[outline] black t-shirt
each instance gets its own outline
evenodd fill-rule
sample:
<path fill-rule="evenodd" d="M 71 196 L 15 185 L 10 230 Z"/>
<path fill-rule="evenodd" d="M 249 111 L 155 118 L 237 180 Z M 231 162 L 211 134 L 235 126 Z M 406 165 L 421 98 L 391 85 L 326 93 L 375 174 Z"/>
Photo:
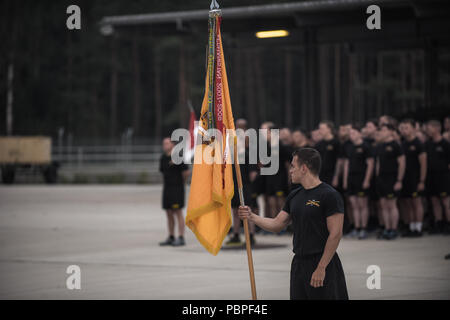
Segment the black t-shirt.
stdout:
<path fill-rule="evenodd" d="M 334 174 L 336 162 L 340 154 L 340 144 L 338 140 L 334 138 L 330 140 L 323 140 L 317 143 L 315 147 L 319 152 L 321 156 L 322 161 L 321 174 L 325 173 L 330 174 Z"/>
<path fill-rule="evenodd" d="M 349 152 L 350 152 L 352 147 L 353 147 L 353 143 L 349 140 L 346 140 L 342 143 L 340 143 L 340 151 L 339 158 L 348 158 Z"/>
<path fill-rule="evenodd" d="M 404 154 L 399 144 L 395 141 L 390 141 L 392 142 L 383 143 L 377 146 L 377 158 L 379 162 L 379 176 L 386 175 L 397 175 L 398 171 L 398 162 L 397 158 Z"/>
<path fill-rule="evenodd" d="M 365 142 L 358 145 L 353 144 L 348 148 L 347 155 L 349 162 L 349 174 L 365 174 L 367 168 L 367 164 L 366 160 L 369 158 L 373 158 L 373 154 L 369 145 Z"/>
<path fill-rule="evenodd" d="M 329 235 L 326 218 L 337 213 L 344 213 L 344 204 L 340 194 L 328 184 L 323 182 L 315 188 L 307 189 L 300 187 L 292 191 L 287 197 L 283 210 L 291 215 L 293 230 L 293 252 L 301 256 L 323 253 L 327 239 Z"/>
<path fill-rule="evenodd" d="M 171 157 L 166 155 L 167 154 L 162 154 L 160 161 L 159 171 L 163 173 L 164 186 L 183 186 L 184 184 L 182 172 L 188 169 L 187 165 L 183 163 L 177 165 L 172 162 Z"/>
<path fill-rule="evenodd" d="M 367 143 L 367 144 L 373 148 L 374 148 L 376 144 L 375 139 L 369 137 L 365 137 L 364 139 L 363 137 L 363 141 Z"/>
<path fill-rule="evenodd" d="M 404 152 L 406 160 L 406 169 L 405 174 L 409 174 L 420 175 L 420 168 L 419 155 L 425 152 L 424 146 L 417 137 L 411 141 L 403 140 L 402 143 L 403 152 Z"/>
<path fill-rule="evenodd" d="M 370 150 L 373 156 L 377 155 L 376 154 L 377 147 L 377 143 L 376 143 L 375 139 L 371 138 L 364 138 L 363 140 L 370 148 Z"/>
<path fill-rule="evenodd" d="M 438 143 L 431 140 L 426 142 L 427 162 L 428 172 L 445 172 L 449 171 L 450 157 L 450 143 L 444 139 L 441 139 Z"/>

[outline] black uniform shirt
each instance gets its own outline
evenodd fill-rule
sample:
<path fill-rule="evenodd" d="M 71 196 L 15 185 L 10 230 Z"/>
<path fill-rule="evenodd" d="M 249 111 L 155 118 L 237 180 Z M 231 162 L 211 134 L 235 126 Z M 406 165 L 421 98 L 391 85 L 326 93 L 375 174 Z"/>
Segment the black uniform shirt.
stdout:
<path fill-rule="evenodd" d="M 446 139 L 441 139 L 441 141 L 437 142 L 430 140 L 426 142 L 427 162 L 427 167 L 430 172 L 444 172 L 449 171 L 448 165 L 450 164 L 450 144 Z"/>
<path fill-rule="evenodd" d="M 376 156 L 377 144 L 375 140 L 376 139 L 370 138 L 364 138 L 363 140 L 369 147 L 371 152 L 374 157 Z"/>
<path fill-rule="evenodd" d="M 349 160 L 349 174 L 365 174 L 367 168 L 367 164 L 366 160 L 373 157 L 373 155 L 370 146 L 365 142 L 358 145 L 352 144 L 347 153 L 347 156 Z"/>
<path fill-rule="evenodd" d="M 283 210 L 291 215 L 293 227 L 293 252 L 301 256 L 323 253 L 327 239 L 329 235 L 326 218 L 334 214 L 344 212 L 344 206 L 342 198 L 340 194 L 328 184 L 323 182 L 315 188 L 309 189 L 305 189 L 300 187 L 292 191 L 287 197 Z"/>
<path fill-rule="evenodd" d="M 420 168 L 419 155 L 425 151 L 424 146 L 417 137 L 411 141 L 403 140 L 402 143 L 403 152 L 405 153 L 406 163 L 406 174 L 410 174 L 419 175 L 420 173 Z"/>
<path fill-rule="evenodd" d="M 367 143 L 370 147 L 375 148 L 376 144 L 375 139 L 369 137 L 365 137 L 364 139 L 363 137 L 363 141 Z"/>
<path fill-rule="evenodd" d="M 404 154 L 399 144 L 395 140 L 390 142 L 380 144 L 377 148 L 377 156 L 379 163 L 379 176 L 386 175 L 397 175 L 398 169 L 398 163 L 397 158 Z"/>
<path fill-rule="evenodd" d="M 348 156 L 353 146 L 353 144 L 349 139 L 340 144 L 340 151 L 339 158 L 348 158 Z"/>
<path fill-rule="evenodd" d="M 172 162 L 171 157 L 163 153 L 160 159 L 159 171 L 163 173 L 164 186 L 183 186 L 184 184 L 182 172 L 188 169 L 187 165 L 183 163 L 177 165 Z"/>
<path fill-rule="evenodd" d="M 340 144 L 338 140 L 334 138 L 330 140 L 322 140 L 315 145 L 315 147 L 319 152 L 321 156 L 322 162 L 321 173 L 334 174 L 336 163 L 341 151 Z"/>

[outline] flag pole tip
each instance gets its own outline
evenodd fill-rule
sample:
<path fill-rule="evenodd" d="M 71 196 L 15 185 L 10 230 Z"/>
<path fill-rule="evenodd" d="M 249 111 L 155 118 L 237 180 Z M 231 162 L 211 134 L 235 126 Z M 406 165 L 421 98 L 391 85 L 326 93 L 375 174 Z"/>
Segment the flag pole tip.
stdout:
<path fill-rule="evenodd" d="M 219 9 L 220 9 L 219 5 L 217 1 L 218 0 L 213 0 L 211 1 L 210 10 Z"/>

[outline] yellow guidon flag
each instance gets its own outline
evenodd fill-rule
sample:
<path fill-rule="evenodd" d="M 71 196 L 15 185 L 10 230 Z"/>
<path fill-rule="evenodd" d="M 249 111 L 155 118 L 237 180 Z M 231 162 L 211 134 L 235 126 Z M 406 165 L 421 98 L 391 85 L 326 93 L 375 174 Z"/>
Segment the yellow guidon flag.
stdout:
<path fill-rule="evenodd" d="M 232 169 L 230 138 L 234 138 L 234 124 L 228 86 L 220 29 L 221 15 L 211 10 L 209 18 L 209 29 L 208 60 L 205 91 L 198 128 L 198 142 L 195 147 L 193 170 L 189 197 L 187 209 L 186 224 L 193 232 L 201 244 L 213 255 L 217 255 L 231 226 L 231 202 L 234 192 L 234 187 Z"/>

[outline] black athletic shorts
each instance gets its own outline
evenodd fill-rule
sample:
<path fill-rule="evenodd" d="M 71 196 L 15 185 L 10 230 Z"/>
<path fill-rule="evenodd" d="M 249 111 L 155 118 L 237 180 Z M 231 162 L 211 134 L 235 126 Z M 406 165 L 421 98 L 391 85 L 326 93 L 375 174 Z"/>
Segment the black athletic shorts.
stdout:
<path fill-rule="evenodd" d="M 310 285 L 311 278 L 313 273 L 316 269 L 322 255 L 322 253 L 305 257 L 301 257 L 296 254 L 292 260 L 290 282 L 290 300 L 348 300 L 348 295 L 344 272 L 339 258 L 336 252 L 335 254 L 326 268 L 325 273 L 324 285 L 321 287 L 315 288 Z"/>
<path fill-rule="evenodd" d="M 264 194 L 265 188 L 265 180 L 266 176 L 259 174 L 258 174 L 254 181 L 252 183 L 252 191 L 256 193 L 259 195 Z"/>
<path fill-rule="evenodd" d="M 368 195 L 368 190 L 363 189 L 363 184 L 365 177 L 365 173 L 356 173 L 354 174 L 349 174 L 347 184 L 348 182 L 348 190 L 347 194 L 351 196 L 355 196 L 363 197 Z"/>
<path fill-rule="evenodd" d="M 256 200 L 257 194 L 252 193 L 252 185 L 248 184 L 250 185 L 244 185 L 243 188 L 244 204 L 252 208 L 256 208 Z M 234 195 L 232 199 L 231 204 L 232 208 L 237 208 L 240 206 L 240 202 L 238 186 L 236 184 L 234 187 Z"/>
<path fill-rule="evenodd" d="M 376 180 L 376 185 L 377 193 L 380 198 L 384 198 L 391 199 L 397 198 L 398 194 L 395 190 L 394 192 L 394 186 L 397 180 L 397 176 L 395 175 L 385 175 L 381 176 L 378 176 Z"/>
<path fill-rule="evenodd" d="M 428 172 L 427 177 L 427 182 L 426 186 L 427 194 L 430 196 L 446 197 L 446 196 L 450 195 L 450 172 Z"/>
<path fill-rule="evenodd" d="M 184 186 L 182 185 L 178 186 L 177 185 L 173 186 L 163 186 L 162 205 L 163 209 L 180 209 L 184 207 L 185 195 Z"/>
<path fill-rule="evenodd" d="M 421 192 L 418 192 L 417 187 L 419 183 L 420 179 L 417 172 L 410 172 L 406 171 L 402 183 L 402 189 L 400 193 L 401 197 L 404 198 L 415 198 L 422 195 Z"/>
<path fill-rule="evenodd" d="M 369 198 L 374 201 L 378 201 L 379 199 L 379 197 L 376 190 L 376 179 L 375 172 L 373 172 L 372 175 L 370 183 L 370 186 L 368 192 Z"/>
<path fill-rule="evenodd" d="M 265 191 L 264 193 L 269 196 L 274 196 L 285 197 L 287 196 L 289 191 L 288 180 L 287 174 L 281 173 L 280 170 L 277 174 L 273 175 L 267 175 L 263 178 L 265 178 Z M 282 170 L 284 169 L 279 169 Z"/>
<path fill-rule="evenodd" d="M 249 198 L 250 200 L 248 202 L 250 207 L 253 208 L 258 208 L 257 197 L 258 199 L 258 194 L 252 190 L 251 195 L 250 193 L 250 198 Z M 247 204 L 247 200 L 245 200 L 246 202 Z"/>

